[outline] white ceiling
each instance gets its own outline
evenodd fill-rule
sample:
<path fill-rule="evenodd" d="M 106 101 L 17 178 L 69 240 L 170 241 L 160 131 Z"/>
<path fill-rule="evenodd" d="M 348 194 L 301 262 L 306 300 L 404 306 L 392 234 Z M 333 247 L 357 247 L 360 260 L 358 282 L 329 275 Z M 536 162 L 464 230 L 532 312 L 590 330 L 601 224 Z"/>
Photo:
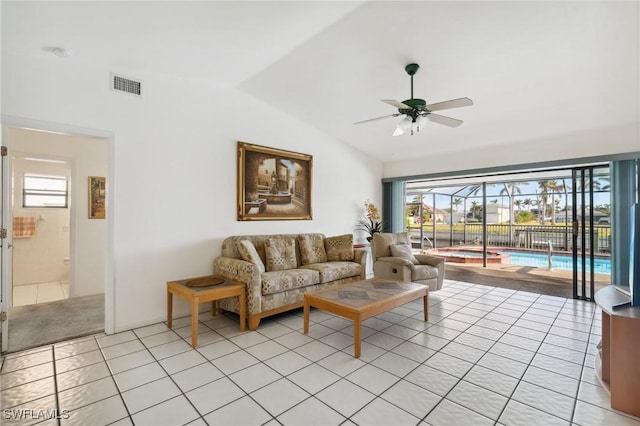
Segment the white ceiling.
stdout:
<path fill-rule="evenodd" d="M 62 46 L 75 52 L 70 60 L 115 70 L 150 73 L 200 81 L 213 86 L 238 88 L 350 145 L 385 161 L 531 141 L 635 123 L 639 121 L 639 2 L 627 2 L 463 2 L 397 1 L 373 2 L 10 2 L 2 1 L 2 50 L 24 55 L 50 55 L 42 47 Z M 403 68 L 412 61 L 422 66 L 414 79 L 414 95 L 431 103 L 465 96 L 474 100 L 474 106 L 440 112 L 466 121 L 460 128 L 449 128 L 432 122 L 412 136 L 391 137 L 398 117 L 359 125 L 354 122 L 397 112 L 379 99 L 409 99 L 410 81 Z"/>

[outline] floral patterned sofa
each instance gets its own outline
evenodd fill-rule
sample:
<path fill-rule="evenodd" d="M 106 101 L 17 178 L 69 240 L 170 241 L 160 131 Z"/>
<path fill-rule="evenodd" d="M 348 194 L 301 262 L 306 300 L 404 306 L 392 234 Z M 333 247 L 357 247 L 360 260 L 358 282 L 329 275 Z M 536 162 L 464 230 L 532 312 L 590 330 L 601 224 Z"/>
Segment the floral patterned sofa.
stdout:
<path fill-rule="evenodd" d="M 328 238 L 319 233 L 304 234 L 250 235 L 227 237 L 223 242 L 221 255 L 214 260 L 214 273 L 221 277 L 244 283 L 246 287 L 247 313 L 250 330 L 256 330 L 261 319 L 275 314 L 302 307 L 305 293 L 364 279 L 367 252 L 363 249 L 353 249 L 353 235 L 347 234 Z M 239 313 L 238 298 L 229 298 L 218 301 L 218 308 Z"/>

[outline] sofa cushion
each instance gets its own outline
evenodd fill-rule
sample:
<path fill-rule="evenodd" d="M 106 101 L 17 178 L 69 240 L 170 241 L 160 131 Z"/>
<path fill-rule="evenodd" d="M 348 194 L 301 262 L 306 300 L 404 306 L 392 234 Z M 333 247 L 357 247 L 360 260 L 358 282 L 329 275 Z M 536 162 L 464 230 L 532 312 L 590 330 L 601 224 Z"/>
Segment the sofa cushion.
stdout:
<path fill-rule="evenodd" d="M 318 272 L 310 269 L 291 269 L 282 271 L 266 272 L 261 275 L 262 295 L 278 293 L 284 291 L 303 287 L 320 283 Z"/>
<path fill-rule="evenodd" d="M 301 234 L 297 236 L 301 255 L 301 260 L 303 265 L 319 263 L 327 261 L 327 257 L 324 244 L 324 239 L 319 234 Z"/>
<path fill-rule="evenodd" d="M 327 237 L 325 241 L 325 246 L 327 261 L 346 261 L 354 259 L 353 238 L 353 234 L 346 234 L 338 236 L 332 237 Z"/>
<path fill-rule="evenodd" d="M 250 262 L 254 264 L 258 267 L 259 272 L 262 273 L 266 271 L 265 265 L 259 256 L 255 247 L 251 241 L 247 240 L 237 240 L 236 243 L 237 249 L 241 256 L 244 261 Z"/>
<path fill-rule="evenodd" d="M 295 252 L 295 240 L 292 238 L 269 238 L 264 241 L 266 262 L 266 269 L 268 272 L 294 269 L 297 267 Z"/>
<path fill-rule="evenodd" d="M 319 274 L 320 283 L 325 283 L 344 278 L 359 276 L 361 273 L 361 265 L 357 263 L 349 261 L 336 261 L 330 262 L 309 264 L 301 266 L 298 270 L 307 269 L 317 271 Z"/>
<path fill-rule="evenodd" d="M 411 246 L 408 244 L 394 244 L 390 246 L 390 250 L 392 257 L 397 257 L 408 260 L 415 265 L 419 265 L 421 263 L 414 257 Z"/>
<path fill-rule="evenodd" d="M 394 244 L 412 244 L 407 233 L 384 233 L 378 232 L 374 233 L 371 246 L 372 250 L 372 258 L 374 262 L 381 257 L 391 257 L 390 246 Z"/>

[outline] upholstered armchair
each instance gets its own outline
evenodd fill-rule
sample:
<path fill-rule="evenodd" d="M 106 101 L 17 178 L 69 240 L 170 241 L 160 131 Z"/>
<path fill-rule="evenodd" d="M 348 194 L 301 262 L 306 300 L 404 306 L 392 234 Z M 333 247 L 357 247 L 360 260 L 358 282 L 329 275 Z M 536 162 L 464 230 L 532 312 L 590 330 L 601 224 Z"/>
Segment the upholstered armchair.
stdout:
<path fill-rule="evenodd" d="M 371 250 L 373 263 L 374 277 L 391 279 L 400 281 L 420 283 L 428 285 L 431 292 L 442 288 L 445 269 L 445 260 L 435 256 L 412 253 L 410 238 L 406 233 L 374 233 L 371 245 Z"/>

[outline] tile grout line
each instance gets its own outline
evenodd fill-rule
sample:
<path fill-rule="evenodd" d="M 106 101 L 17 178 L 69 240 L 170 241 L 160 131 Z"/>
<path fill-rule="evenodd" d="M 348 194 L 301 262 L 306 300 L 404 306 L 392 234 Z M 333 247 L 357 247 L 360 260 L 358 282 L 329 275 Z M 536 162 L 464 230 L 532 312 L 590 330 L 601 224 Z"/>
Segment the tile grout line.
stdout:
<path fill-rule="evenodd" d="M 479 294 L 474 293 L 475 299 L 471 300 L 467 300 L 463 298 L 458 299 L 454 305 L 455 307 L 453 311 L 449 312 L 444 316 L 437 315 L 439 318 L 437 322 L 429 326 L 422 330 L 417 330 L 411 327 L 401 324 L 402 321 L 390 321 L 387 319 L 383 319 L 389 322 L 389 325 L 381 329 L 372 329 L 377 333 L 382 333 L 397 338 L 402 335 L 398 344 L 388 349 L 384 347 L 371 343 L 374 346 L 380 347 L 383 352 L 379 355 L 373 358 L 368 361 L 363 361 L 363 365 L 348 373 L 346 375 L 342 375 L 342 373 L 338 373 L 328 368 L 323 366 L 320 362 L 328 357 L 338 353 L 341 353 L 349 355 L 348 351 L 346 350 L 349 346 L 341 349 L 326 342 L 321 339 L 333 335 L 337 333 L 343 333 L 349 335 L 343 331 L 346 327 L 341 328 L 337 329 L 330 327 L 331 332 L 320 337 L 314 338 L 313 337 L 313 341 L 327 345 L 333 349 L 332 353 L 316 360 L 315 361 L 309 358 L 304 355 L 299 354 L 296 350 L 297 349 L 305 345 L 306 344 L 299 345 L 294 348 L 290 348 L 279 343 L 269 336 L 261 335 L 268 339 L 263 342 L 253 344 L 246 346 L 247 345 L 241 346 L 234 343 L 236 345 L 239 347 L 238 354 L 241 351 L 248 354 L 248 355 L 258 359 L 258 364 L 264 365 L 272 370 L 275 370 L 271 366 L 265 363 L 265 361 L 272 358 L 282 354 L 274 355 L 264 360 L 253 355 L 249 350 L 252 347 L 265 342 L 272 342 L 279 345 L 284 346 L 286 350 L 284 353 L 294 353 L 302 357 L 310 363 L 306 366 L 289 373 L 285 376 L 276 371 L 280 377 L 278 380 L 280 380 L 280 378 L 284 378 L 295 386 L 299 386 L 289 377 L 293 374 L 311 365 L 315 365 L 321 368 L 326 368 L 333 373 L 334 373 L 339 377 L 336 381 L 331 383 L 319 390 L 315 391 L 312 393 L 303 388 L 305 393 L 309 392 L 309 396 L 298 403 L 293 405 L 287 405 L 285 410 L 277 415 L 280 416 L 285 413 L 293 409 L 303 403 L 309 401 L 312 397 L 319 402 L 333 411 L 337 412 L 337 410 L 317 397 L 318 393 L 323 391 L 334 384 L 338 381 L 345 379 L 350 383 L 352 383 L 360 388 L 365 389 L 356 383 L 352 382 L 348 379 L 346 379 L 346 376 L 362 368 L 367 365 L 371 365 L 373 367 L 379 368 L 383 371 L 392 375 L 395 377 L 400 377 L 399 381 L 396 381 L 391 385 L 384 390 L 378 393 L 374 394 L 374 399 L 360 408 L 349 416 L 342 415 L 342 413 L 338 413 L 342 417 L 346 419 L 340 423 L 348 423 L 358 413 L 363 410 L 366 406 L 370 405 L 373 401 L 383 399 L 381 400 L 389 402 L 381 395 L 386 392 L 402 380 L 406 380 L 407 375 L 408 375 L 417 368 L 423 365 L 426 365 L 426 362 L 433 356 L 439 353 L 441 353 L 454 358 L 469 362 L 468 359 L 462 358 L 458 355 L 465 353 L 463 352 L 457 352 L 454 354 L 443 352 L 441 351 L 450 346 L 452 346 L 450 342 L 455 342 L 460 345 L 467 346 L 473 348 L 472 344 L 471 346 L 472 341 L 460 342 L 455 340 L 464 334 L 467 334 L 471 337 L 475 337 L 490 340 L 492 340 L 492 344 L 486 350 L 481 348 L 482 352 L 480 359 L 488 353 L 497 343 L 501 343 L 507 346 L 513 347 L 520 350 L 524 350 L 533 352 L 533 357 L 529 362 L 525 364 L 525 368 L 520 376 L 517 380 L 516 384 L 510 395 L 507 399 L 505 404 L 497 418 L 499 419 L 501 415 L 502 416 L 509 401 L 517 402 L 531 408 L 533 410 L 539 411 L 546 413 L 546 411 L 512 399 L 512 397 L 518 385 L 519 385 L 523 382 L 530 383 L 534 385 L 539 386 L 546 391 L 553 392 L 557 391 L 548 388 L 543 385 L 536 385 L 535 383 L 527 381 L 524 378 L 526 371 L 533 366 L 532 362 L 536 355 L 540 354 L 550 358 L 557 359 L 563 359 L 556 355 L 560 355 L 563 353 L 559 349 L 573 352 L 577 352 L 574 348 L 580 346 L 575 346 L 571 344 L 567 346 L 563 346 L 556 343 L 560 343 L 559 339 L 563 339 L 570 340 L 581 343 L 581 346 L 584 343 L 584 349 L 580 350 L 582 353 L 582 363 L 580 364 L 574 362 L 570 362 L 580 366 L 580 376 L 578 380 L 578 389 L 576 390 L 576 394 L 573 398 L 573 408 L 571 412 L 571 419 L 573 420 L 575 416 L 575 412 L 578 400 L 577 395 L 579 391 L 580 387 L 584 383 L 582 377 L 587 366 L 585 363 L 590 357 L 590 353 L 591 347 L 590 342 L 598 335 L 593 333 L 596 328 L 597 310 L 595 309 L 588 311 L 588 313 L 586 309 L 578 309 L 580 312 L 576 311 L 578 305 L 573 304 L 573 314 L 570 310 L 572 304 L 572 300 L 564 298 L 564 302 L 559 306 L 554 303 L 543 303 L 545 299 L 543 295 L 537 295 L 533 300 L 520 299 L 517 297 L 518 291 L 515 291 L 508 295 L 500 295 L 499 299 L 503 299 L 497 304 L 493 304 L 497 301 L 491 300 L 492 303 L 483 303 L 483 305 L 486 305 L 492 309 L 484 311 L 484 312 L 482 317 L 477 317 L 473 323 L 467 321 L 471 319 L 471 317 L 476 317 L 476 314 L 467 314 L 466 312 L 462 312 L 465 308 L 472 307 L 472 304 L 477 301 L 484 296 L 491 294 L 494 290 L 490 290 L 483 293 Z M 406 356 L 400 353 L 393 352 L 394 349 L 403 344 L 410 341 L 410 339 L 422 333 L 429 334 L 428 329 L 440 323 L 444 320 L 448 318 L 457 313 L 471 316 L 469 318 L 460 320 L 456 318 L 451 318 L 452 321 L 460 321 L 466 323 L 466 328 L 463 330 L 458 330 L 458 327 L 454 328 L 451 328 L 452 334 L 454 330 L 456 333 L 454 337 L 450 338 L 445 338 L 435 334 L 433 336 L 448 341 L 443 346 L 439 347 L 439 349 L 435 351 L 425 360 L 417 363 L 419 364 L 410 371 L 406 373 L 402 376 L 398 376 L 390 371 L 397 371 L 395 370 L 388 370 L 384 367 L 379 367 L 373 364 L 376 360 L 380 359 L 383 355 L 393 354 L 414 361 L 413 359 Z M 521 334 L 509 333 L 510 330 L 513 330 L 517 327 L 524 331 L 528 327 L 521 325 L 516 325 L 517 320 L 523 320 L 524 317 L 529 314 L 544 317 L 548 317 L 543 312 L 543 314 L 533 311 L 534 309 L 539 310 L 548 310 L 544 308 L 546 307 L 537 306 L 541 304 L 549 307 L 553 307 L 553 310 L 549 309 L 549 312 L 553 312 L 554 316 L 548 316 L 554 320 L 550 323 L 544 322 L 540 322 L 540 324 L 544 324 L 548 326 L 545 333 L 540 333 L 545 337 L 533 339 L 530 339 L 523 334 L 521 330 L 519 333 Z M 527 302 L 528 304 L 525 309 L 521 311 L 518 317 L 512 317 L 507 314 L 498 314 L 502 316 L 506 315 L 509 318 L 511 322 L 502 322 L 499 317 L 495 319 L 486 317 L 493 313 L 497 313 L 496 311 L 502 308 L 507 308 L 505 305 L 508 303 L 509 299 L 518 300 L 521 302 Z M 132 335 L 135 336 L 133 340 L 118 343 L 115 345 L 123 344 L 137 340 L 141 342 L 146 351 L 150 353 L 154 361 L 143 365 L 148 365 L 154 362 L 160 366 L 164 373 L 168 375 L 174 384 L 178 385 L 173 379 L 173 375 L 188 369 L 181 370 L 172 374 L 168 374 L 168 372 L 162 364 L 160 358 L 159 360 L 153 352 L 152 354 L 150 349 L 167 343 L 161 343 L 160 345 L 156 345 L 148 347 L 137 334 L 134 330 L 131 330 Z M 128 418 L 133 421 L 131 414 L 124 400 L 123 395 L 120 388 L 115 380 L 115 376 L 108 362 L 105 357 L 102 347 L 98 343 L 98 347 L 101 351 L 101 355 L 102 359 L 107 365 L 109 372 L 113 381 L 117 386 L 119 395 L 122 402 L 123 403 L 128 414 Z M 533 350 L 528 349 L 528 343 L 524 342 L 522 347 L 517 345 L 518 341 L 502 342 L 499 340 L 508 335 L 519 338 L 527 340 L 535 341 L 537 344 L 537 349 Z M 434 407 L 434 408 L 438 406 L 446 396 L 450 394 L 458 385 L 468 375 L 470 370 L 479 365 L 479 359 L 469 364 L 473 364 L 468 371 L 462 375 L 462 377 L 457 380 L 455 385 L 443 396 L 436 394 L 438 398 L 438 403 Z M 491 321 L 496 321 L 500 323 L 506 324 L 509 326 L 504 331 L 500 331 L 497 329 L 493 329 L 484 325 L 477 325 L 477 321 L 478 322 L 483 319 L 487 319 Z M 578 336 L 577 333 L 574 337 L 568 332 L 565 333 L 566 330 L 576 332 L 586 333 L 580 329 L 585 326 L 584 322 L 584 314 L 587 313 L 587 316 L 591 318 L 588 332 L 586 332 L 588 341 L 584 342 L 584 336 L 579 339 L 575 337 L 579 337 L 583 335 Z M 470 329 L 475 326 L 482 328 L 480 329 L 486 328 L 489 330 L 494 330 L 499 333 L 499 337 L 495 338 L 493 337 L 489 338 L 482 335 L 481 332 L 477 334 L 470 331 Z M 59 411 L 58 389 L 56 359 L 55 347 L 51 344 L 51 350 L 53 350 L 54 383 L 55 383 L 56 405 Z M 450 290 L 456 290 L 446 294 L 446 298 L 441 300 L 433 306 L 437 306 L 439 304 L 444 304 L 447 299 L 455 299 L 457 295 L 461 295 L 465 293 L 465 288 L 456 288 Z M 223 376 L 229 380 L 241 389 L 244 393 L 247 396 L 256 404 L 264 409 L 247 391 L 236 383 L 230 376 L 234 374 L 243 369 L 235 371 L 228 374 L 221 371 Z M 403 327 L 417 332 L 410 337 L 404 337 L 405 335 L 402 330 L 398 330 L 399 335 L 394 335 L 392 332 L 391 327 Z M 278 321 L 278 323 L 290 330 L 285 334 L 294 333 L 292 332 L 301 333 L 298 329 L 291 328 L 289 324 L 293 324 L 290 320 L 290 316 L 285 323 Z M 570 376 L 566 375 L 563 373 L 556 373 L 553 371 L 546 368 L 535 366 L 536 368 L 540 368 L 545 371 L 551 373 L 560 374 L 566 377 L 573 378 L 575 375 L 575 371 L 572 367 L 569 371 L 574 371 L 574 374 Z M 192 368 L 204 364 L 208 363 L 212 365 L 217 368 L 213 362 L 216 358 L 211 360 L 205 357 L 206 361 L 202 363 L 188 368 Z M 543 345 L 549 345 L 549 350 L 550 348 L 552 352 L 546 351 L 546 353 L 538 352 Z M 161 402 L 145 408 L 141 412 L 164 403 L 176 397 L 173 397 Z M 413 318 L 415 314 L 411 315 L 411 312 L 407 312 L 402 314 L 405 318 L 405 320 Z M 176 342 L 181 341 L 186 341 L 187 338 L 183 337 L 174 330 L 171 330 L 178 336 L 180 340 L 175 340 Z M 223 339 L 232 343 L 231 338 L 238 336 L 235 335 L 228 337 L 221 335 Z M 243 397 L 241 397 L 211 411 L 211 413 L 223 407 L 236 401 Z M 275 420 L 275 423 L 282 423 L 277 418 L 269 413 L 269 411 L 265 410 L 270 415 L 272 420 Z M 464 405 L 460 404 L 464 408 L 484 416 L 484 415 Z M 391 404 L 396 408 L 410 414 L 412 414 L 402 408 L 392 403 Z M 490 389 L 486 388 L 483 386 L 475 385 L 485 390 L 491 392 L 498 393 Z M 605 407 L 601 407 L 597 405 L 594 405 L 596 408 L 612 412 Z M 5 368 L 4 363 L 7 357 L 2 357 L 1 364 L 3 369 Z M 551 336 L 555 336 L 552 342 L 546 342 L 546 339 Z M 325 318 L 322 322 L 313 322 L 318 325 L 331 318 Z M 181 354 L 182 352 L 172 355 L 163 359 L 163 360 Z M 206 327 L 217 333 L 216 329 L 212 329 L 208 324 L 205 324 Z M 576 315 L 580 317 L 579 321 L 570 318 L 572 316 L 577 319 Z M 137 368 L 140 368 L 141 366 L 122 371 L 131 371 Z M 163 331 L 159 331 L 158 333 L 153 333 L 148 336 L 163 333 Z M 186 397 L 185 393 L 180 389 L 180 394 Z M 553 331 L 555 327 L 558 327 L 557 334 Z M 432 351 L 429 347 L 425 346 L 424 345 L 424 349 Z M 569 327 L 572 321 L 575 325 L 575 327 Z M 574 359 L 573 355 L 569 352 L 570 358 L 568 359 Z M 555 324 L 559 320 L 565 323 L 559 324 Z M 78 411 L 86 407 L 86 405 L 77 409 Z M 525 306 L 517 302 L 516 306 Z M 535 317 L 531 321 L 538 323 Z M 424 419 L 431 413 L 433 409 L 428 413 L 427 413 Z M 491 288 L 488 286 L 479 286 L 483 288 Z M 466 302 L 462 305 L 458 305 L 459 302 Z M 451 375 L 444 370 L 443 374 Z M 204 416 L 201 415 L 200 417 L 204 422 Z M 192 404 L 188 397 L 187 399 L 193 407 L 193 402 Z M 539 331 L 538 328 L 534 328 L 530 329 Z M 556 354 L 554 347 L 559 350 Z M 495 371 L 493 368 L 483 367 Z M 554 414 L 547 413 L 547 414 L 558 417 Z M 566 395 L 563 391 L 558 393 Z M 97 337 L 92 338 L 97 342 Z M 301 319 L 299 315 L 297 315 L 297 319 Z M 508 360 L 514 360 L 511 358 L 507 357 Z M 30 368 L 28 367 L 22 367 L 21 369 Z M 548 355 L 547 353 L 553 353 L 553 355 Z M 196 408 L 196 413 L 200 414 L 199 412 Z M 251 391 L 254 392 L 259 388 L 258 388 Z M 473 288 L 472 286 L 468 286 L 468 288 Z M 510 309 L 513 307 L 511 306 L 507 307 Z M 585 402 L 587 404 L 591 405 L 591 403 Z M 58 419 L 58 424 L 60 423 L 60 419 Z M 512 322 L 511 318 L 515 318 Z M 210 344 L 214 344 L 217 342 L 213 342 Z M 431 392 L 427 388 L 426 391 Z M 494 421 L 494 425 L 498 420 Z M 199 322 L 205 323 L 204 322 L 199 320 Z M 130 354 L 120 355 L 125 356 Z M 456 350 L 460 348 L 457 346 Z M 580 303 L 580 307 L 583 305 Z M 114 344 L 109 346 L 115 346 Z M 337 342 L 340 343 L 339 339 Z M 44 349 L 46 352 L 47 348 Z M 269 386 L 267 385 L 261 387 Z M 459 403 L 453 402 L 455 404 Z M 142 352 L 142 349 L 139 351 Z M 499 394 L 503 396 L 505 395 Z"/>
<path fill-rule="evenodd" d="M 60 419 L 61 415 L 58 391 L 57 374 L 56 359 L 54 345 L 51 346 L 52 358 L 53 379 L 54 385 L 54 395 L 56 407 L 56 422 L 57 426 L 60 426 Z"/>
<path fill-rule="evenodd" d="M 110 378 L 116 387 L 118 394 L 127 414 L 127 417 L 133 422 L 132 416 L 128 407 L 121 392 L 114 375 L 111 367 L 103 352 L 103 348 L 96 337 L 96 343 L 99 349 L 102 358 L 104 363 L 105 363 L 110 374 Z M 117 422 L 123 419 L 118 419 Z M 104 399 L 111 398 L 109 397 Z M 116 345 L 111 345 L 114 346 Z M 116 422 L 111 422 L 114 423 Z"/>
<path fill-rule="evenodd" d="M 483 358 L 481 357 L 480 359 L 472 363 L 473 364 L 472 366 L 462 377 L 458 378 L 455 376 L 458 380 L 457 380 L 455 385 L 451 387 L 451 389 L 445 393 L 432 409 L 422 418 L 421 422 L 426 422 L 426 418 L 442 403 L 442 401 L 446 400 L 461 406 L 482 416 L 488 418 L 487 416 L 472 409 L 468 407 L 463 406 L 454 401 L 451 401 L 445 398 L 456 388 L 456 386 L 462 382 L 467 375 L 470 370 L 474 367 L 478 365 L 478 361 Z M 500 303 L 501 304 L 495 306 L 488 312 L 482 317 L 477 320 L 474 324 L 472 324 L 459 334 L 463 333 L 473 326 L 476 325 L 479 320 L 484 318 L 486 317 L 486 315 L 492 312 L 499 306 L 503 303 L 507 301 L 510 296 L 506 298 Z M 492 345 L 486 350 L 484 350 L 484 352 L 483 356 L 487 354 L 492 347 L 493 347 L 498 343 L 499 339 L 496 339 Z M 507 404 L 505 402 L 505 405 L 498 416 L 496 420 L 492 419 L 491 419 L 494 423 L 494 424 L 498 422 L 498 420 L 502 414 L 503 411 Z M 482 296 L 478 296 L 477 298 L 472 301 L 471 301 L 454 312 L 454 313 L 465 307 L 469 306 L 470 304 Z M 456 339 L 452 339 L 440 349 L 437 353 L 444 348 L 450 344 L 448 343 L 454 342 L 452 341 Z M 507 332 L 512 325 L 503 332 L 500 333 L 502 333 L 501 337 L 503 337 Z M 461 290 L 455 294 L 459 294 L 463 292 L 465 290 Z M 482 388 L 489 391 L 493 392 L 492 390 L 481 387 Z M 507 403 L 512 398 L 510 397 L 507 398 Z M 521 317 L 524 313 L 523 311 L 523 313 L 517 318 L 521 318 Z M 451 356 L 460 359 L 454 355 L 449 355 Z M 491 293 L 491 291 L 490 291 L 485 294 Z M 487 327 L 482 327 L 485 328 Z M 498 331 L 500 330 L 495 330 Z M 465 361 L 467 360 L 462 360 Z M 512 393 L 513 395 L 513 390 Z"/>
<path fill-rule="evenodd" d="M 527 364 L 527 366 L 510 395 L 507 402 L 501 411 L 496 421 L 498 421 L 503 414 L 506 407 L 511 399 L 512 401 L 516 390 L 520 385 L 523 381 L 528 384 L 524 379 L 526 373 L 532 365 L 531 363 L 537 354 L 540 348 L 544 342 L 544 339 L 549 335 L 549 331 L 552 327 L 553 323 L 551 323 L 547 331 L 544 338 L 540 342 L 530 361 Z M 515 401 L 522 404 L 541 411 L 553 416 L 557 418 L 561 418 L 553 414 L 535 407 L 531 406 L 520 401 L 514 400 Z M 540 294 L 523 313 L 518 319 L 521 319 L 524 314 L 529 310 L 534 303 L 540 299 Z M 559 309 L 554 319 L 554 322 L 557 318 L 562 309 Z M 563 307 L 566 303 L 566 298 L 563 305 Z M 509 327 L 508 331 L 514 325 Z"/>
<path fill-rule="evenodd" d="M 578 385 L 573 403 L 573 407 L 570 421 L 573 425 L 575 417 L 577 405 L 579 400 L 578 398 L 582 387 L 583 380 L 582 380 L 584 372 L 585 365 L 588 355 L 589 342 L 591 341 L 591 335 L 594 328 L 594 324 L 598 307 L 596 307 L 591 314 L 591 318 L 590 331 L 589 333 L 590 337 L 585 349 L 582 365 L 580 367 L 580 375 L 578 381 Z"/>

